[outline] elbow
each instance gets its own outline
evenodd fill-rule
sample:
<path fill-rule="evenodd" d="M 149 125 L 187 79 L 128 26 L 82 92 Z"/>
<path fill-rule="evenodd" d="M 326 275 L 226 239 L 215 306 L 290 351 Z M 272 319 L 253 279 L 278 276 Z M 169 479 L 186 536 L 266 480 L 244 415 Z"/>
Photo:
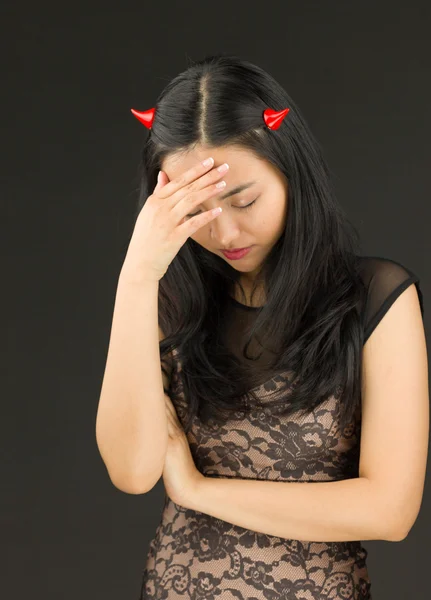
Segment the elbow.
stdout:
<path fill-rule="evenodd" d="M 160 478 L 161 474 L 155 477 L 148 477 L 148 474 L 144 477 L 139 477 L 135 476 L 131 477 L 114 478 L 113 476 L 110 476 L 111 481 L 114 486 L 121 491 L 125 493 L 130 494 L 137 495 L 144 494 L 152 490 Z"/>
<path fill-rule="evenodd" d="M 393 527 L 391 533 L 389 541 L 398 542 L 404 541 L 407 537 L 412 529 L 417 517 L 410 519 L 407 524 L 404 520 L 401 524 L 400 522 L 396 527 Z"/>
<path fill-rule="evenodd" d="M 157 466 L 150 470 L 129 472 L 115 473 L 108 471 L 109 476 L 112 483 L 116 488 L 125 493 L 136 495 L 145 494 L 153 489 L 162 475 L 164 462 L 161 466 Z"/>
<path fill-rule="evenodd" d="M 112 455 L 112 449 L 109 455 L 111 458 L 109 461 L 106 453 L 104 454 L 99 442 L 98 444 L 101 457 L 106 469 L 111 482 L 116 488 L 125 493 L 136 495 L 145 494 L 153 489 L 162 475 L 164 467 L 164 454 L 156 460 L 154 453 L 152 456 L 153 461 L 145 461 L 144 466 L 142 463 L 138 466 L 135 460 L 134 465 L 125 466 L 125 461 L 113 461 L 111 455 Z"/>
<path fill-rule="evenodd" d="M 373 526 L 375 533 L 375 539 L 385 541 L 396 542 L 400 542 L 406 539 L 416 520 L 419 513 L 420 505 L 419 501 L 414 502 L 411 497 L 403 496 L 400 492 L 399 494 L 391 493 L 389 496 L 387 492 L 382 494 L 380 486 L 375 488 L 368 509 L 373 512 Z"/>
<path fill-rule="evenodd" d="M 162 463 L 143 470 L 119 468 L 113 468 L 113 465 L 107 462 L 102 455 L 102 460 L 108 474 L 110 480 L 114 487 L 125 493 L 136 495 L 144 494 L 152 490 L 159 480 L 162 475 L 164 466 L 164 460 Z"/>
<path fill-rule="evenodd" d="M 400 513 L 398 510 L 393 519 L 386 519 L 386 523 L 387 525 L 385 533 L 386 533 L 385 537 L 380 539 L 392 542 L 399 542 L 404 541 L 407 537 L 414 524 L 416 517 L 407 519 L 407 518 L 400 518 Z"/>
<path fill-rule="evenodd" d="M 396 542 L 400 542 L 406 539 L 407 536 L 409 532 L 409 530 L 403 530 L 399 528 L 392 530 L 389 535 L 386 536 L 386 540 L 384 541 Z"/>

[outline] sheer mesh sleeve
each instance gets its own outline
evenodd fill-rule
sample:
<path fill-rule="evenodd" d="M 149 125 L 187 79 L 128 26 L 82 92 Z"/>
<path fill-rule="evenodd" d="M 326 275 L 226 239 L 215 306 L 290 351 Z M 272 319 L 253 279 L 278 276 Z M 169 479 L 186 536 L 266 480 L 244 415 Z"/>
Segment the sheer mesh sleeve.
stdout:
<path fill-rule="evenodd" d="M 364 344 L 383 317 L 395 301 L 411 284 L 415 284 L 418 294 L 422 316 L 424 315 L 423 295 L 420 286 L 419 277 L 409 269 L 401 264 L 393 260 L 381 257 L 367 257 L 364 268 L 364 277 L 368 286 L 368 294 L 364 318 Z"/>

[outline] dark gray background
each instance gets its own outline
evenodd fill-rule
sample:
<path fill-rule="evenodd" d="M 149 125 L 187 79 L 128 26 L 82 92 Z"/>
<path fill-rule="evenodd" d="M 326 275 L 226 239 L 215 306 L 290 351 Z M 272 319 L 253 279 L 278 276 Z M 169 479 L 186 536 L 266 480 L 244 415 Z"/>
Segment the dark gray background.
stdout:
<path fill-rule="evenodd" d="M 115 293 L 136 201 L 137 167 L 146 130 L 129 111 L 150 109 L 163 86 L 192 60 L 217 51 L 233 52 L 262 66 L 281 82 L 298 105 L 323 148 L 334 177 L 339 200 L 361 232 L 365 253 L 393 258 L 420 275 L 429 330 L 430 260 L 430 46 L 431 11 L 429 2 L 283 2 L 251 4 L 247 2 L 188 3 L 12 3 L 2 9 L 3 68 L 2 73 L 2 196 L 7 200 L 5 239 L 9 266 L 2 285 L 7 336 L 6 389 L 3 398 L 1 544 L 3 549 L 1 595 L 9 600 L 97 600 L 137 600 L 148 547 L 162 513 L 163 480 L 148 495 L 130 496 L 112 486 L 96 445 L 95 420 L 107 352 Z M 408 538 L 401 543 L 365 541 L 374 600 L 426 599 L 429 595 L 430 503 L 428 477 L 421 512 Z"/>

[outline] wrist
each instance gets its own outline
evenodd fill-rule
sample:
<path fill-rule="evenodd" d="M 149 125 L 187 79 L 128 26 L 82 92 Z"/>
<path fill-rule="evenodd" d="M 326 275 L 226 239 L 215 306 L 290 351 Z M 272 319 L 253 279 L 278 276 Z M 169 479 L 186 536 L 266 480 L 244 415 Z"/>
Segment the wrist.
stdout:
<path fill-rule="evenodd" d="M 159 278 L 155 275 L 148 271 L 136 269 L 129 266 L 123 265 L 119 277 L 119 282 L 127 284 L 132 284 L 136 285 L 145 284 L 154 284 L 159 283 Z"/>
<path fill-rule="evenodd" d="M 202 501 L 206 492 L 209 479 L 198 471 L 193 484 L 191 492 L 187 500 L 187 508 L 200 512 L 202 512 L 201 508 L 202 508 L 203 503 Z"/>

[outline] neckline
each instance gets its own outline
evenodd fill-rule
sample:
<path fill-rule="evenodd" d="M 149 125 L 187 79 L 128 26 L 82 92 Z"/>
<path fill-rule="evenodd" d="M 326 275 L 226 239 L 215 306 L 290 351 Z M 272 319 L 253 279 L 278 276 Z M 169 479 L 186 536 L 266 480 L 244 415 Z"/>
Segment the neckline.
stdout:
<path fill-rule="evenodd" d="M 242 303 L 241 303 L 234 298 L 228 294 L 228 298 L 235 304 L 243 309 L 253 311 L 261 309 L 263 307 L 255 307 L 246 305 Z"/>

